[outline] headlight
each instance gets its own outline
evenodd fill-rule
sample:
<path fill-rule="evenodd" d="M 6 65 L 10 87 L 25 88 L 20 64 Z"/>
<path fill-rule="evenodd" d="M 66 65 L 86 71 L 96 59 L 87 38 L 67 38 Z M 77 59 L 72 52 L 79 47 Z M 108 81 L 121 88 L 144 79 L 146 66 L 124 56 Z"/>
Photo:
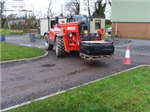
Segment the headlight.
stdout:
<path fill-rule="evenodd" d="M 96 37 L 99 37 L 99 34 L 96 34 Z"/>
<path fill-rule="evenodd" d="M 71 33 L 70 32 L 69 37 L 72 37 L 74 35 Z"/>

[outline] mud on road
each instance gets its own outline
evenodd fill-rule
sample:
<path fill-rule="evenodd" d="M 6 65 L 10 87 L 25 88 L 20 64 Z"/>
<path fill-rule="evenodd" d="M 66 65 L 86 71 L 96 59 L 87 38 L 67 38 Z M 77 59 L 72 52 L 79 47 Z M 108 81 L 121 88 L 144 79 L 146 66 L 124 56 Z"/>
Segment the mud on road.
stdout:
<path fill-rule="evenodd" d="M 1 77 L 1 98 L 2 96 L 1 103 L 1 107 L 2 109 L 6 108 L 25 102 L 57 92 L 63 90 L 92 81 L 97 79 L 102 78 L 121 71 L 138 65 L 145 64 L 150 64 L 149 57 L 150 56 L 147 52 L 149 47 L 149 44 L 144 44 L 149 42 L 143 41 L 143 40 L 139 43 L 135 43 L 133 39 L 129 44 L 130 44 L 131 48 L 136 48 L 131 50 L 131 66 L 127 66 L 123 65 L 124 56 L 125 56 L 126 47 L 127 43 L 120 45 L 115 45 L 116 47 L 115 53 L 113 59 L 108 59 L 97 61 L 88 61 L 80 58 L 78 52 L 72 52 L 65 57 L 61 58 L 57 58 L 55 55 L 55 51 L 49 51 L 49 55 L 44 58 L 38 60 L 30 61 L 24 61 L 15 63 L 7 64 L 2 64 L 1 67 L 2 76 Z M 141 48 L 146 50 L 144 51 L 139 51 L 136 47 L 142 46 L 141 43 L 145 46 L 147 47 Z"/>

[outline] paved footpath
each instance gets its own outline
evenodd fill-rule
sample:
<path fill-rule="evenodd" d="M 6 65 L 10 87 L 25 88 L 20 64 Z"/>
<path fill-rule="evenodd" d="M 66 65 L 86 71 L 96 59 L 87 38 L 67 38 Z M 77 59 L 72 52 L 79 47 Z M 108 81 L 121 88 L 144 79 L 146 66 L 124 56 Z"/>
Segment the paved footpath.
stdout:
<path fill-rule="evenodd" d="M 15 63 L 7 64 L 2 64 L 1 67 L 2 74 L 1 77 L 1 94 L 2 98 L 1 103 L 2 109 L 6 108 L 25 102 L 38 98 L 55 93 L 59 91 L 67 89 L 98 79 L 102 78 L 121 71 L 124 70 L 137 66 L 137 65 L 146 64 L 150 65 L 150 40 L 142 40 L 130 39 L 129 43 L 126 43 L 127 40 L 117 39 L 112 39 L 115 43 L 115 53 L 113 59 L 108 59 L 97 61 L 87 61 L 83 59 L 80 58 L 78 52 L 72 52 L 65 57 L 63 58 L 57 58 L 55 55 L 55 50 L 49 51 L 49 55 L 44 58 L 38 60 L 30 61 L 24 61 Z M 127 66 L 123 65 L 123 62 L 127 45 L 128 44 L 130 45 L 131 59 L 131 66 Z M 25 43 L 24 41 L 18 40 L 21 42 Z M 42 46 L 42 42 L 40 43 L 38 44 Z M 8 42 L 12 43 L 14 42 L 12 42 L 8 40 Z M 116 42 L 121 41 L 121 44 L 119 43 Z"/>

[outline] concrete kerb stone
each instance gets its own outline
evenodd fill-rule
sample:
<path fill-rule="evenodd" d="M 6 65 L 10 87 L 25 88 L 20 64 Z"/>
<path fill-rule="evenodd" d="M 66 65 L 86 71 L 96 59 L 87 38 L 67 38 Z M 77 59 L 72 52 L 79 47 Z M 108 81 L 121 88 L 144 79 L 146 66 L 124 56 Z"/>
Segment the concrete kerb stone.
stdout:
<path fill-rule="evenodd" d="M 145 66 L 149 66 L 150 68 L 150 65 L 141 65 L 125 70 L 122 71 L 111 75 L 106 77 L 95 80 L 84 84 L 79 85 L 75 87 L 61 91 L 59 91 L 56 93 L 46 96 L 33 100 L 20 104 L 14 106 L 1 110 L 0 111 L 6 111 L 20 107 L 26 105 L 30 104 L 32 102 L 43 100 L 50 97 L 63 93 L 69 90 L 72 90 L 77 88 L 83 86 L 94 83 L 95 82 L 106 79 L 107 78 L 117 75 L 121 73 L 129 71 L 139 67 Z"/>
<path fill-rule="evenodd" d="M 47 56 L 48 54 L 49 53 L 45 50 L 44 50 L 46 53 L 44 55 L 32 58 L 22 59 L 15 60 L 5 61 L 0 62 L 0 64 L 7 64 L 16 62 L 27 61 L 35 60 L 43 58 Z"/>

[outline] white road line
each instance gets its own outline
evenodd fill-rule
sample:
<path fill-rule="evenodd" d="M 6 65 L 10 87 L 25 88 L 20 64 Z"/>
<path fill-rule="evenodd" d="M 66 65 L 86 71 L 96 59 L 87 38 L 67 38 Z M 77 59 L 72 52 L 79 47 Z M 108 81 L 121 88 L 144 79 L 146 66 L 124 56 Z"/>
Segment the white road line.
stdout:
<path fill-rule="evenodd" d="M 49 95 L 43 97 L 33 100 L 20 104 L 14 106 L 1 110 L 0 111 L 7 111 L 12 109 L 17 108 L 21 106 L 23 106 L 31 103 L 32 102 L 43 100 L 50 97 L 63 93 L 69 90 L 72 90 L 82 86 L 86 85 L 99 81 L 107 78 L 110 77 L 117 75 L 124 72 L 132 70 L 139 67 L 146 66 L 150 66 L 150 65 L 141 65 L 125 70 L 122 71 L 111 75 L 106 77 L 95 80 L 81 85 L 79 85 L 75 87 L 65 90 L 59 92 Z"/>
<path fill-rule="evenodd" d="M 21 45 L 25 45 L 23 44 L 18 44 Z"/>
<path fill-rule="evenodd" d="M 44 47 L 38 46 L 34 46 L 27 44 L 18 44 L 22 46 L 34 47 L 38 48 L 42 48 Z"/>
<path fill-rule="evenodd" d="M 32 45 L 24 45 L 30 47 Z"/>
<path fill-rule="evenodd" d="M 18 45 L 26 46 L 30 47 L 32 45 L 26 44 L 20 44 Z"/>
<path fill-rule="evenodd" d="M 43 47 L 37 46 L 34 47 L 41 48 Z"/>

